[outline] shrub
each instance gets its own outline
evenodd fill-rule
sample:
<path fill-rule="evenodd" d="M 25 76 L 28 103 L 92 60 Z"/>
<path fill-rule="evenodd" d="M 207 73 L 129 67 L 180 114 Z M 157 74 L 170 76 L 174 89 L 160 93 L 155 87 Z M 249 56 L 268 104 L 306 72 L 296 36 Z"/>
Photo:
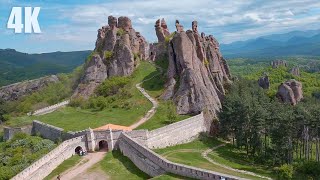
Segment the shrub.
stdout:
<path fill-rule="evenodd" d="M 71 107 L 83 107 L 81 108 L 85 107 L 86 103 L 85 99 L 81 97 L 76 97 L 78 98 L 73 98 L 71 99 L 69 104 L 67 104 Z"/>
<path fill-rule="evenodd" d="M 121 36 L 125 34 L 126 32 L 124 29 L 120 28 L 119 28 L 117 32 L 117 36 Z"/>
<path fill-rule="evenodd" d="M 172 123 L 176 122 L 177 118 L 178 118 L 177 116 L 176 107 L 174 103 L 172 102 L 174 101 L 168 101 L 167 103 L 166 101 L 167 111 L 167 117 L 169 122 Z"/>
<path fill-rule="evenodd" d="M 209 62 L 206 58 L 204 61 L 204 65 L 207 67 L 208 67 L 210 63 Z"/>
<path fill-rule="evenodd" d="M 113 52 L 111 51 L 105 51 L 104 54 L 104 58 L 108 61 L 110 61 L 113 55 Z"/>
<path fill-rule="evenodd" d="M 300 175 L 301 174 L 305 175 L 310 176 L 314 179 L 319 179 L 320 177 L 320 162 L 310 161 L 303 163 L 298 165 L 297 167 L 297 171 Z"/>
<path fill-rule="evenodd" d="M 277 174 L 278 179 L 281 180 L 288 180 L 292 179 L 293 175 L 293 166 L 291 165 L 285 164 L 277 168 L 275 168 L 275 170 Z"/>
<path fill-rule="evenodd" d="M 105 96 L 103 97 L 111 96 L 117 94 L 120 90 L 122 88 L 129 82 L 129 78 L 127 77 L 111 77 L 103 82 L 103 83 L 98 86 L 96 90 L 96 94 L 99 96 Z"/>

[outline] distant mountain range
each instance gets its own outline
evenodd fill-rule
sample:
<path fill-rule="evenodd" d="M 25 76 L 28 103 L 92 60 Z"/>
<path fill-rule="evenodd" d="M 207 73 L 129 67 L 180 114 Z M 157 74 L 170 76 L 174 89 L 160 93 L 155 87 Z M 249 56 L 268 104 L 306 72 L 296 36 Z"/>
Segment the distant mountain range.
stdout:
<path fill-rule="evenodd" d="M 85 51 L 63 52 L 58 52 L 38 54 L 30 54 L 19 52 L 13 49 L 0 49 L 0 86 L 1 86 L 21 81 L 29 79 L 33 79 L 48 75 L 60 73 L 65 73 L 70 72 L 76 67 L 82 64 L 91 51 Z"/>
<path fill-rule="evenodd" d="M 263 57 L 286 56 L 302 55 L 307 56 L 320 56 L 320 30 L 310 30 L 308 31 L 293 31 L 288 33 L 282 34 L 275 34 L 261 37 L 254 39 L 243 41 L 234 42 L 230 44 L 221 44 L 221 50 L 224 56 L 228 58 L 245 57 Z"/>

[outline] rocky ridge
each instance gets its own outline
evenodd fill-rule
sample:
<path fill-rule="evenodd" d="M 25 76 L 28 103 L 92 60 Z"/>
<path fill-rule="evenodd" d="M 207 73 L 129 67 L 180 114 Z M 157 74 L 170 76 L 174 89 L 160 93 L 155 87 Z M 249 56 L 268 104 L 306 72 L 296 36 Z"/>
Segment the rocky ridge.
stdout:
<path fill-rule="evenodd" d="M 211 35 L 207 36 L 203 33 L 199 34 L 197 21 L 192 22 L 192 29 L 185 32 L 182 26 L 177 19 L 176 24 L 176 31 L 175 33 L 168 43 L 168 47 L 169 65 L 167 73 L 167 82 L 165 86 L 165 91 L 162 96 L 163 100 L 173 99 L 177 107 L 177 112 L 180 114 L 197 114 L 204 111 L 208 120 L 208 123 L 211 123 L 213 119 L 217 117 L 217 113 L 221 110 L 221 102 L 224 98 L 225 90 L 224 85 L 231 82 L 230 79 L 231 77 L 229 68 L 226 61 L 222 56 L 219 49 L 219 42 Z M 156 28 L 156 33 L 159 40 L 163 39 L 162 33 L 158 33 Z M 159 19 L 155 25 L 159 24 Z M 159 43 L 163 43 L 161 40 Z"/>
<path fill-rule="evenodd" d="M 95 88 L 107 78 L 115 76 L 127 76 L 131 75 L 137 65 L 139 59 L 149 59 L 149 45 L 143 36 L 133 28 L 131 20 L 127 17 L 121 17 L 117 18 L 109 15 L 108 20 L 108 25 L 99 28 L 94 52 L 88 59 L 84 66 L 84 74 L 81 78 L 80 83 L 72 97 L 79 97 L 88 98 L 94 92 Z"/>
<path fill-rule="evenodd" d="M 59 79 L 57 76 L 53 75 L 51 76 L 44 77 L 37 79 L 31 80 L 17 83 L 6 86 L 1 87 L 0 90 L 0 98 L 1 98 L 6 101 L 12 101 L 17 100 L 22 97 L 32 94 L 32 93 L 40 90 L 47 86 L 51 83 L 55 83 L 59 81 Z"/>

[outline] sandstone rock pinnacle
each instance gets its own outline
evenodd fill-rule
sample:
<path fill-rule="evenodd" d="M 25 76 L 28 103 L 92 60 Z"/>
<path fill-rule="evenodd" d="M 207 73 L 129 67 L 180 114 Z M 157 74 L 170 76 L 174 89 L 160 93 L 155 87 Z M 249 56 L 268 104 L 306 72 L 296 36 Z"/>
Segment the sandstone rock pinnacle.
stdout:
<path fill-rule="evenodd" d="M 289 103 L 293 105 L 295 105 L 303 99 L 302 83 L 298 82 L 300 81 L 292 80 L 290 80 L 283 83 L 278 87 L 278 91 L 276 95 L 281 102 L 285 103 Z"/>
<path fill-rule="evenodd" d="M 108 25 L 99 29 L 96 42 L 96 46 L 93 53 L 86 62 L 84 68 L 84 72 L 85 72 L 81 78 L 80 83 L 72 97 L 80 97 L 87 98 L 94 93 L 95 88 L 107 78 L 114 76 L 130 76 L 138 63 L 136 58 L 147 59 L 149 58 L 149 44 L 142 35 L 134 30 L 131 20 L 127 17 L 121 17 L 117 18 L 109 15 L 108 20 Z"/>

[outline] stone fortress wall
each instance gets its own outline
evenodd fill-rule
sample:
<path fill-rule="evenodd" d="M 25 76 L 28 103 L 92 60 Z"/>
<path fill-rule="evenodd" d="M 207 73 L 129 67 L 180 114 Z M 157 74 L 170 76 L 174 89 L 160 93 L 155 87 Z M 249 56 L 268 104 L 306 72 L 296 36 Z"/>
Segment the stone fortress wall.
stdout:
<path fill-rule="evenodd" d="M 119 142 L 119 147 L 120 151 L 132 161 L 138 168 L 146 173 L 152 177 L 162 175 L 160 174 L 170 173 L 183 176 L 197 179 L 214 180 L 219 180 L 223 178 L 227 180 L 234 180 L 240 178 L 212 171 L 202 169 L 180 164 L 169 161 L 154 152 L 146 147 L 142 145 L 138 142 L 125 133 L 122 133 Z"/>
<path fill-rule="evenodd" d="M 69 104 L 70 102 L 70 100 L 66 100 L 66 101 L 61 102 L 57 104 L 50 106 L 37 110 L 33 112 L 30 112 L 26 115 L 30 116 L 32 115 L 37 116 L 44 115 L 52 112 L 56 110 Z"/>
<path fill-rule="evenodd" d="M 14 177 L 14 179 L 41 179 L 45 177 L 66 159 L 75 154 L 75 148 L 79 146 L 88 151 L 94 151 L 99 146 L 99 142 L 103 140 L 107 141 L 109 150 L 118 149 L 126 156 L 140 169 L 151 176 L 157 176 L 166 173 L 171 173 L 187 177 L 199 179 L 219 179 L 224 176 L 227 179 L 242 179 L 240 178 L 202 169 L 188 166 L 171 162 L 150 150 L 156 148 L 162 148 L 192 141 L 202 132 L 206 132 L 205 121 L 202 113 L 200 114 L 189 118 L 152 131 L 144 130 L 135 130 L 127 132 L 112 130 L 96 130 L 89 129 L 76 132 L 66 132 L 62 129 L 37 121 L 33 122 L 32 134 L 33 133 L 52 140 L 66 140 L 55 149 Z"/>
<path fill-rule="evenodd" d="M 185 120 L 174 123 L 148 132 L 147 141 L 147 147 L 151 149 L 164 148 L 170 146 L 172 146 L 185 143 L 190 142 L 196 138 L 197 138 L 200 133 L 206 131 L 205 123 L 203 115 L 203 113 L 200 114 L 192 117 L 191 117 Z"/>
<path fill-rule="evenodd" d="M 31 134 L 32 130 L 32 126 L 27 126 L 23 127 L 12 127 L 14 128 L 8 127 L 4 127 L 4 134 L 3 139 L 6 141 L 12 139 L 15 134 L 20 133 Z"/>
<path fill-rule="evenodd" d="M 75 150 L 79 145 L 83 150 L 87 150 L 86 144 L 86 140 L 85 136 L 78 136 L 80 137 L 73 138 L 62 143 L 57 147 L 53 150 L 34 163 L 11 179 L 14 180 L 41 180 L 45 178 L 47 176 L 59 165 L 65 160 L 69 158 L 74 155 L 75 155 Z"/>

